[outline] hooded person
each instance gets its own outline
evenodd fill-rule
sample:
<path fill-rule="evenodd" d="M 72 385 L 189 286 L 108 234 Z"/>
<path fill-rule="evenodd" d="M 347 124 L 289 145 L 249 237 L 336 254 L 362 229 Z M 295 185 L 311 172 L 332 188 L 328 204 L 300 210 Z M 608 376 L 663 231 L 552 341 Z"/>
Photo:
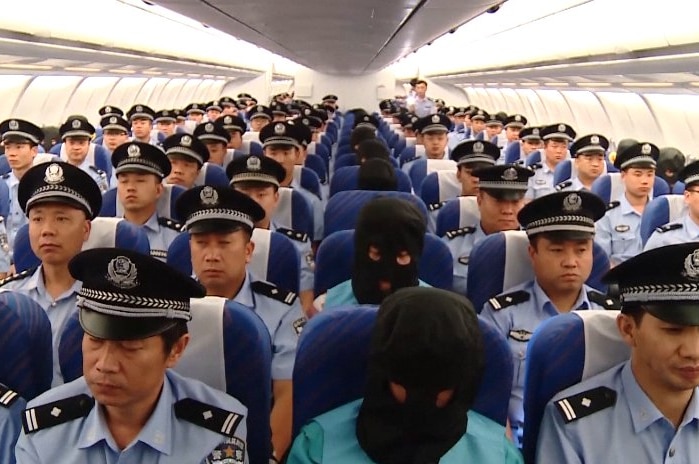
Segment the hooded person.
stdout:
<path fill-rule="evenodd" d="M 367 159 L 359 168 L 358 181 L 358 190 L 383 191 L 398 191 L 398 183 L 394 167 L 389 161 L 379 158 Z"/>
<path fill-rule="evenodd" d="M 317 417 L 302 429 L 293 446 L 288 460 L 288 464 L 328 463 L 339 464 L 346 463 L 411 464 L 476 462 L 482 464 L 524 462 L 514 445 L 507 440 L 504 427 L 470 409 L 479 390 L 484 368 L 484 352 L 477 316 L 470 302 L 462 296 L 444 290 L 414 287 L 401 289 L 384 299 L 378 311 L 368 356 L 367 379 L 364 398 L 344 405 Z"/>
<path fill-rule="evenodd" d="M 314 305 L 318 310 L 351 304 L 380 304 L 385 297 L 403 287 L 429 286 L 418 279 L 418 267 L 423 248 L 426 229 L 426 219 L 422 212 L 412 203 L 403 199 L 392 197 L 380 197 L 369 202 L 361 209 L 356 225 L 354 235 L 354 256 L 351 278 L 329 289 L 327 293 L 316 298 Z"/>
<path fill-rule="evenodd" d="M 664 147 L 659 150 L 659 156 L 657 161 L 656 174 L 667 182 L 671 190 L 678 180 L 678 174 L 686 164 L 686 156 L 678 149 L 674 147 Z"/>

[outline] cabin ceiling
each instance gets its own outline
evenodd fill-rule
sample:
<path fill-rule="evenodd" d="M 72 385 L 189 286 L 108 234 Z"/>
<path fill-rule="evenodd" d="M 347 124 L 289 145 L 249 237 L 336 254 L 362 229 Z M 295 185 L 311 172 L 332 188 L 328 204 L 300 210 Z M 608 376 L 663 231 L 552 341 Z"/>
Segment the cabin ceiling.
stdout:
<path fill-rule="evenodd" d="M 378 71 L 400 58 L 474 18 L 495 4 L 502 4 L 503 0 L 297 0 L 290 1 L 269 0 L 155 0 L 154 3 L 189 17 L 322 73 L 341 75 L 357 75 Z"/>

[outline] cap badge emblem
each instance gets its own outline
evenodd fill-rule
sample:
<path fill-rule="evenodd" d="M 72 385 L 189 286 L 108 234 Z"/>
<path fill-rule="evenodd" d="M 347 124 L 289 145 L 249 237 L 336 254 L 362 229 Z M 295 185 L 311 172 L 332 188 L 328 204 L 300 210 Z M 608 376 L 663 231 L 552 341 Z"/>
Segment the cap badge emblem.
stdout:
<path fill-rule="evenodd" d="M 207 123 L 204 128 L 207 133 L 210 133 L 214 131 L 214 125 L 211 123 Z"/>
<path fill-rule="evenodd" d="M 219 202 L 219 198 L 218 193 L 213 187 L 209 186 L 205 186 L 200 193 L 200 198 L 202 206 L 216 206 Z"/>
<path fill-rule="evenodd" d="M 113 117 L 110 117 L 109 122 L 111 124 L 116 124 L 117 122 L 117 118 L 115 116 L 111 116 Z"/>
<path fill-rule="evenodd" d="M 109 262 L 107 272 L 107 278 L 110 283 L 115 286 L 122 289 L 130 289 L 135 287 L 139 284 L 137 278 L 137 269 L 135 265 L 128 257 L 122 256 L 118 256 Z"/>
<path fill-rule="evenodd" d="M 261 168 L 261 159 L 255 156 L 250 156 L 247 161 L 246 165 L 248 170 L 253 171 L 259 171 Z"/>
<path fill-rule="evenodd" d="M 303 124 L 308 126 L 309 124 L 310 126 L 310 122 L 309 119 L 305 118 L 303 118 L 302 121 Z"/>
<path fill-rule="evenodd" d="M 510 167 L 504 171 L 501 177 L 503 180 L 508 181 L 516 181 L 518 177 L 516 168 Z"/>
<path fill-rule="evenodd" d="M 695 281 L 699 281 L 699 248 L 686 257 L 684 261 L 684 270 L 683 275 L 690 280 Z"/>
<path fill-rule="evenodd" d="M 111 106 L 106 106 L 105 108 L 105 112 L 107 113 L 111 113 L 112 111 L 112 110 Z"/>
<path fill-rule="evenodd" d="M 517 114 L 516 116 L 515 114 L 514 120 L 517 122 L 521 122 L 522 118 L 521 115 Z"/>
<path fill-rule="evenodd" d="M 582 198 L 576 193 L 571 193 L 564 198 L 563 203 L 563 210 L 567 212 L 574 212 L 579 211 L 582 207 Z"/>
<path fill-rule="evenodd" d="M 306 108 L 305 110 L 304 108 L 304 115 L 309 116 L 311 114 L 311 110 L 310 108 Z"/>
<path fill-rule="evenodd" d="M 189 135 L 185 135 L 181 138 L 180 143 L 181 145 L 185 147 L 190 147 L 192 143 L 192 139 Z"/>
<path fill-rule="evenodd" d="M 562 133 L 565 132 L 566 132 L 566 128 L 565 124 L 559 124 L 557 130 Z"/>
<path fill-rule="evenodd" d="M 598 145 L 600 141 L 598 136 L 594 135 L 592 137 L 591 135 L 590 142 L 591 144 Z"/>
<path fill-rule="evenodd" d="M 60 165 L 55 163 L 51 163 L 46 169 L 45 174 L 44 181 L 49 184 L 57 184 L 62 182 L 65 180 L 63 170 Z"/>
<path fill-rule="evenodd" d="M 233 121 L 231 116 L 225 116 L 224 119 L 224 123 L 227 124 L 231 124 Z"/>
<path fill-rule="evenodd" d="M 76 119 L 72 121 L 71 125 L 73 129 L 79 129 L 81 126 L 81 121 L 77 119 Z"/>
<path fill-rule="evenodd" d="M 134 144 L 131 144 L 127 149 L 127 153 L 128 157 L 140 157 L 141 155 L 141 151 L 139 146 Z"/>
<path fill-rule="evenodd" d="M 475 142 L 473 146 L 473 149 L 474 153 L 483 153 L 484 149 L 484 144 L 481 142 Z"/>
<path fill-rule="evenodd" d="M 10 120 L 9 123 L 9 129 L 11 130 L 15 130 L 19 129 L 19 125 L 18 121 L 14 120 Z"/>
<path fill-rule="evenodd" d="M 277 123 L 274 127 L 274 133 L 277 135 L 281 135 L 285 134 L 286 130 L 286 128 L 284 124 L 282 123 Z"/>
<path fill-rule="evenodd" d="M 139 105 L 137 105 L 135 109 L 136 109 L 137 112 L 142 112 L 143 110 L 143 106 Z"/>
<path fill-rule="evenodd" d="M 540 129 L 536 128 L 532 129 L 532 135 L 537 136 L 541 135 L 540 134 Z"/>
<path fill-rule="evenodd" d="M 440 122 L 440 120 L 439 116 L 435 114 L 434 116 L 433 114 L 431 121 L 436 124 Z"/>
<path fill-rule="evenodd" d="M 263 112 L 264 110 L 265 109 L 261 106 L 257 106 L 256 111 L 259 112 Z"/>
<path fill-rule="evenodd" d="M 647 144 L 647 143 L 643 145 L 641 149 L 641 153 L 644 155 L 650 155 L 652 151 L 650 144 Z"/>

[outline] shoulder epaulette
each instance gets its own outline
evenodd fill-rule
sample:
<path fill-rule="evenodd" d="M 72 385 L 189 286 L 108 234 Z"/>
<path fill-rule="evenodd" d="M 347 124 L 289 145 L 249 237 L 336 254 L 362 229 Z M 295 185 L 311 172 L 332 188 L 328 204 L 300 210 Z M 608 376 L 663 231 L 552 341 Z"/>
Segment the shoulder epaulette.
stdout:
<path fill-rule="evenodd" d="M 665 233 L 669 231 L 675 230 L 683 228 L 683 224 L 681 222 L 677 223 L 672 223 L 666 224 L 660 227 L 656 228 L 656 231 L 660 233 Z"/>
<path fill-rule="evenodd" d="M 150 252 L 150 256 L 151 256 L 157 259 L 166 259 L 167 257 L 167 251 L 165 250 L 151 249 Z"/>
<path fill-rule="evenodd" d="M 588 300 L 602 307 L 607 310 L 619 310 L 621 309 L 619 301 L 604 294 L 596 291 L 588 291 L 587 296 Z"/>
<path fill-rule="evenodd" d="M 566 188 L 570 187 L 573 183 L 572 180 L 566 180 L 556 185 L 555 188 L 557 191 L 561 191 Z"/>
<path fill-rule="evenodd" d="M 620 201 L 611 201 L 607 206 L 607 211 L 608 211 L 617 207 L 621 205 Z"/>
<path fill-rule="evenodd" d="M 540 169 L 544 166 L 543 165 L 542 163 L 534 163 L 529 166 L 530 169 L 535 170 Z"/>
<path fill-rule="evenodd" d="M 3 176 L 2 174 L 2 179 L 8 179 L 10 177 L 10 173 L 8 172 L 7 174 L 6 172 Z"/>
<path fill-rule="evenodd" d="M 250 284 L 252 291 L 259 294 L 263 295 L 288 305 L 292 305 L 297 297 L 296 293 L 278 288 L 277 286 L 271 283 L 263 281 L 255 281 Z"/>
<path fill-rule="evenodd" d="M 106 176 L 106 172 L 100 169 L 95 166 L 89 166 L 89 168 L 99 175 L 102 176 Z"/>
<path fill-rule="evenodd" d="M 519 304 L 525 302 L 529 300 L 531 296 L 529 292 L 523 290 L 519 290 L 514 292 L 505 294 L 492 298 L 488 300 L 494 311 L 498 311 L 507 307 Z"/>
<path fill-rule="evenodd" d="M 566 424 L 570 423 L 615 405 L 617 395 L 615 391 L 607 387 L 598 387 L 593 389 L 564 398 L 555 402 L 557 408 L 563 419 Z"/>
<path fill-rule="evenodd" d="M 418 159 L 420 157 L 416 156 L 413 156 L 404 160 L 402 160 L 402 165 L 403 165 Z"/>
<path fill-rule="evenodd" d="M 308 234 L 290 229 L 286 228 L 278 228 L 276 231 L 282 234 L 295 241 L 304 242 L 308 241 Z"/>
<path fill-rule="evenodd" d="M 233 437 L 237 427 L 244 420 L 244 415 L 236 413 L 189 398 L 175 402 L 174 408 L 176 417 L 212 431 L 229 437 Z"/>
<path fill-rule="evenodd" d="M 446 235 L 447 238 L 451 239 L 455 238 L 459 236 L 462 236 L 474 233 L 477 229 L 474 227 L 463 227 L 458 229 L 447 231 L 445 235 Z"/>
<path fill-rule="evenodd" d="M 1 384 L 0 385 L 0 407 L 8 407 L 12 405 L 16 400 L 20 398 L 20 394 Z"/>
<path fill-rule="evenodd" d="M 158 220 L 159 225 L 169 228 L 178 232 L 182 231 L 182 226 L 183 225 L 178 222 L 168 218 L 163 217 L 159 217 Z"/>
<path fill-rule="evenodd" d="M 1 280 L 0 281 L 0 287 L 10 282 L 24 279 L 30 276 L 35 272 L 37 268 L 31 268 L 13 275 Z"/>
<path fill-rule="evenodd" d="M 437 203 L 432 203 L 428 205 L 429 212 L 430 211 L 435 211 L 440 209 L 448 202 L 446 201 L 442 201 Z"/>
<path fill-rule="evenodd" d="M 31 433 L 65 423 L 88 415 L 94 405 L 94 399 L 86 394 L 79 395 L 59 400 L 54 402 L 26 409 L 22 417 L 23 427 L 25 434 Z"/>

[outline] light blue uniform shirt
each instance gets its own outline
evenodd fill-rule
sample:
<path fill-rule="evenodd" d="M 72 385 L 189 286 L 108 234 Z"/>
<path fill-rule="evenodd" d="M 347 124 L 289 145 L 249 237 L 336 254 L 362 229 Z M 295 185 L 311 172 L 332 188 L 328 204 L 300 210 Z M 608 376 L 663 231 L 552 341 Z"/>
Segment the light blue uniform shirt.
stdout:
<path fill-rule="evenodd" d="M 20 227 L 27 223 L 27 217 L 19 204 L 17 192 L 18 192 L 19 179 L 15 175 L 13 171 L 11 171 L 3 176 L 3 181 L 7 184 L 9 192 L 10 212 L 6 222 L 6 227 L 8 234 L 9 244 L 11 248 L 14 244 L 14 240 L 17 232 Z"/>
<path fill-rule="evenodd" d="M 554 179 L 554 169 L 550 168 L 546 162 L 542 160 L 541 167 L 535 170 L 533 176 L 529 178 L 528 189 L 525 195 L 525 199 L 530 200 L 536 199 L 548 194 L 555 192 Z"/>
<path fill-rule="evenodd" d="M 306 240 L 301 240 L 296 237 L 289 237 L 289 238 L 296 248 L 299 258 L 300 274 L 299 291 L 310 290 L 314 290 L 314 264 L 310 238 L 306 237 Z M 270 228 L 273 231 L 278 231 L 279 227 L 271 221 Z"/>
<path fill-rule="evenodd" d="M 356 400 L 317 417 L 302 429 L 292 446 L 287 464 L 370 464 L 375 463 L 359 445 L 356 435 L 356 422 L 362 400 Z M 506 437 L 504 427 L 489 419 L 473 411 L 469 411 L 467 430 L 458 442 L 439 459 L 439 464 L 464 463 L 469 462 L 481 464 L 519 464 L 524 462 L 520 453 Z"/>
<path fill-rule="evenodd" d="M 60 369 L 58 350 L 61 336 L 68 320 L 77 309 L 77 297 L 82 285 L 82 281 L 75 281 L 72 287 L 54 300 L 48 293 L 45 287 L 41 265 L 29 276 L 7 282 L 0 287 L 0 291 L 14 291 L 30 297 L 40 305 L 46 312 L 51 325 L 52 335 L 53 367 L 53 374 L 52 387 L 63 384 L 63 379 Z"/>
<path fill-rule="evenodd" d="M 329 289 L 326 293 L 322 308 L 324 310 L 346 305 L 357 305 L 359 304 L 353 292 L 352 284 L 352 280 L 350 279 Z M 430 285 L 419 279 L 419 287 L 431 287 Z"/>
<path fill-rule="evenodd" d="M 420 118 L 433 114 L 437 113 L 437 107 L 435 103 L 431 98 L 427 97 L 421 99 L 417 96 L 414 103 L 414 114 Z"/>
<path fill-rule="evenodd" d="M 467 287 L 467 281 L 468 265 L 471 251 L 476 243 L 487 236 L 481 228 L 480 222 L 471 227 L 476 228 L 472 233 L 468 233 L 452 237 L 446 236 L 442 237 L 442 241 L 446 243 L 453 257 L 453 291 L 462 295 L 466 295 Z"/>
<path fill-rule="evenodd" d="M 514 287 L 503 293 L 503 295 L 519 291 L 523 291 L 529 293 L 529 300 L 496 310 L 490 300 L 484 304 L 481 316 L 493 324 L 506 338 L 513 354 L 514 368 L 513 385 L 508 414 L 515 442 L 520 443 L 523 432 L 522 426 L 524 422 L 523 397 L 526 357 L 528 342 L 536 328 L 544 321 L 560 313 L 536 281 L 532 280 Z M 594 291 L 589 287 L 583 284 L 583 288 L 573 306 L 574 310 L 599 309 L 603 308 L 589 301 L 587 291 Z"/>
<path fill-rule="evenodd" d="M 695 388 L 680 425 L 677 429 L 657 408 L 639 386 L 628 361 L 567 389 L 557 395 L 547 404 L 543 418 L 537 448 L 537 463 L 556 463 L 577 464 L 588 463 L 685 464 L 696 463 L 699 456 L 699 389 Z M 601 386 L 608 387 L 616 392 L 616 404 L 565 424 L 564 418 L 555 406 L 557 401 Z"/>
<path fill-rule="evenodd" d="M 604 250 L 607 254 L 612 265 L 617 265 L 642 252 L 642 243 L 640 232 L 641 213 L 637 212 L 629 203 L 624 194 L 619 199 L 620 204 L 606 212 L 605 216 L 595 223 L 596 233 L 594 239 Z"/>
<path fill-rule="evenodd" d="M 669 230 L 665 231 L 661 230 L 655 230 L 646 243 L 644 251 L 672 244 L 677 244 L 695 241 L 699 241 L 699 226 L 690 218 L 687 212 L 682 217 L 681 221 L 671 223 L 667 225 Z"/>
<path fill-rule="evenodd" d="M 18 464 L 66 463 L 77 464 L 131 464 L 144 463 L 172 464 L 222 462 L 211 458 L 214 452 L 219 455 L 229 448 L 242 459 L 229 462 L 248 463 L 246 446 L 247 430 L 246 418 L 248 410 L 236 399 L 222 392 L 215 390 L 196 380 L 185 378 L 168 369 L 165 375 L 163 386 L 155 408 L 136 438 L 121 451 L 109 431 L 102 406 L 97 402 L 85 416 L 50 427 L 42 428 L 42 423 L 37 423 L 37 430 L 29 434 L 21 433 L 16 449 Z M 176 402 L 189 398 L 243 417 L 233 432 L 235 436 L 231 438 L 177 417 L 174 408 Z M 92 396 L 83 376 L 74 381 L 49 391 L 29 402 L 30 408 L 82 394 Z"/>
<path fill-rule="evenodd" d="M 262 319 L 270 334 L 272 341 L 272 370 L 271 375 L 273 380 L 291 380 L 292 376 L 298 339 L 306 320 L 299 301 L 297 297 L 290 305 L 253 291 L 250 284 L 256 280 L 247 272 L 246 277 L 238 293 L 232 300 L 250 308 Z"/>
<path fill-rule="evenodd" d="M 577 176 L 558 184 L 555 190 L 558 191 L 575 191 L 588 190 L 579 179 Z"/>
<path fill-rule="evenodd" d="M 312 209 L 314 225 L 314 234 L 313 241 L 320 241 L 324 236 L 324 208 L 321 199 L 311 192 L 301 186 L 298 180 L 294 177 L 291 183 L 291 188 L 300 192 L 309 202 Z"/>
<path fill-rule="evenodd" d="M 21 416 L 26 405 L 24 399 L 18 396 L 5 400 L 4 395 L 0 395 L 0 463 L 7 464 L 15 464 L 15 446 L 22 427 L 21 420 Z M 19 395 L 15 392 L 8 395 Z M 9 391 L 4 388 L 1 391 Z"/>
<path fill-rule="evenodd" d="M 142 226 L 145 231 L 149 241 L 152 256 L 164 262 L 166 261 L 167 251 L 173 240 L 178 236 L 180 232 L 160 224 L 157 213 L 151 216 L 146 223 Z"/>

